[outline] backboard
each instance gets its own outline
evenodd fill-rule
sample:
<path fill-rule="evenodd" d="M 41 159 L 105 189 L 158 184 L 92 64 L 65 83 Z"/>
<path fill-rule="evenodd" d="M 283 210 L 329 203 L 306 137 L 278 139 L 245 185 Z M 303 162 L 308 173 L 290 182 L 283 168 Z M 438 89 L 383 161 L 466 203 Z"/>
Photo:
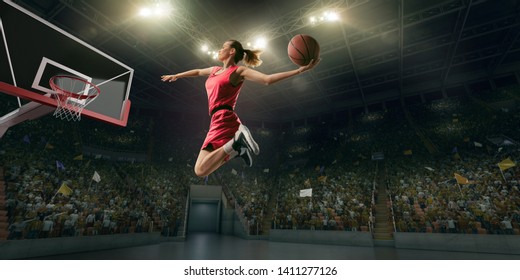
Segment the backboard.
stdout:
<path fill-rule="evenodd" d="M 52 90 L 49 85 L 50 77 L 57 75 L 70 75 L 82 78 L 98 86 L 101 92 L 98 97 L 83 109 L 82 115 L 120 126 L 126 126 L 130 107 L 129 94 L 134 71 L 129 67 L 71 34 L 57 27 L 9 0 L 0 0 L 0 138 L 7 128 L 22 121 L 36 118 L 53 111 L 56 106 L 56 100 L 51 97 Z"/>

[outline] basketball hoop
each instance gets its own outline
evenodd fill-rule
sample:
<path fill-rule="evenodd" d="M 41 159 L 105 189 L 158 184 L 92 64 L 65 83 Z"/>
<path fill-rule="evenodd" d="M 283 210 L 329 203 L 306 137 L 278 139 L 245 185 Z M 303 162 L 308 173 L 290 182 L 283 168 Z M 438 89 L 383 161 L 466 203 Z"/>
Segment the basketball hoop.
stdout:
<path fill-rule="evenodd" d="M 50 86 L 53 90 L 52 94 L 57 102 L 57 107 L 53 115 L 58 118 L 69 121 L 80 121 L 82 110 L 99 95 L 100 89 L 95 85 L 88 81 L 77 77 L 64 75 L 58 75 L 51 78 L 49 82 Z"/>

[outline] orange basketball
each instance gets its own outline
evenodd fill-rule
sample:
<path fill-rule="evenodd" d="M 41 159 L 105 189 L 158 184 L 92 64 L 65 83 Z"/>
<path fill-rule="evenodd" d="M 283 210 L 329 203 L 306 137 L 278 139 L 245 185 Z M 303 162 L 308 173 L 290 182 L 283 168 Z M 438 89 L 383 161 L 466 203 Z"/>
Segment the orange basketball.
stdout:
<path fill-rule="evenodd" d="M 311 59 L 319 59 L 320 47 L 316 39 L 308 35 L 302 34 L 298 34 L 293 37 L 290 41 L 288 45 L 288 56 L 292 62 L 299 66 L 304 66 L 310 63 Z"/>

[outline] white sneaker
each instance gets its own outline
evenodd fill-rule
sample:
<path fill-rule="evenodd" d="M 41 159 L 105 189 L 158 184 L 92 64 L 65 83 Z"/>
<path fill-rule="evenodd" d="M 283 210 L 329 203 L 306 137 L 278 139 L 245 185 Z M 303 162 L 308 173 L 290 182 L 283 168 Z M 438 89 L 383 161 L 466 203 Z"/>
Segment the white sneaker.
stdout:
<path fill-rule="evenodd" d="M 234 157 L 242 157 L 247 165 L 250 167 L 252 166 L 252 158 L 251 154 L 252 152 L 247 143 L 245 135 L 241 131 L 237 131 L 235 135 L 233 144 L 232 145 L 233 150 L 237 152 L 236 156 Z"/>
<path fill-rule="evenodd" d="M 259 147 L 258 145 L 254 140 L 248 128 L 245 126 L 241 124 L 240 125 L 236 135 L 240 133 L 243 135 L 245 141 L 244 141 L 247 146 L 249 149 L 251 151 L 256 155 L 260 154 L 259 153 Z"/>
<path fill-rule="evenodd" d="M 241 157 L 244 161 L 247 166 L 251 167 L 252 165 L 252 157 L 248 148 L 244 147 L 242 147 L 241 149 L 240 147 L 239 155 L 238 153 L 237 157 Z"/>

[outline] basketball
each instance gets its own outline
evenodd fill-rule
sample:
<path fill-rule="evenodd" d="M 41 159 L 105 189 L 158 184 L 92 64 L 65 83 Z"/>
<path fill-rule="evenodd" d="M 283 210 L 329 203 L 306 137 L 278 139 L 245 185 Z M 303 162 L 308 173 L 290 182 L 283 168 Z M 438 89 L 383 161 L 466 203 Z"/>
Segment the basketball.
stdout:
<path fill-rule="evenodd" d="M 302 34 L 298 34 L 291 39 L 288 45 L 288 56 L 292 62 L 299 66 L 304 66 L 310 63 L 311 59 L 319 59 L 320 47 L 316 39 L 308 35 Z"/>

